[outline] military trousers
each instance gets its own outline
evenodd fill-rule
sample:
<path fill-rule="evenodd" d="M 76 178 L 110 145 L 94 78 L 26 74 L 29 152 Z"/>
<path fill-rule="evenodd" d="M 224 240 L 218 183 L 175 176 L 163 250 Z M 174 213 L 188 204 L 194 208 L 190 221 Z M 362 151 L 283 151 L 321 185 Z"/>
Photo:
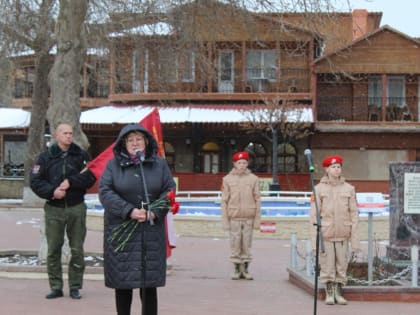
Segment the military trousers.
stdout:
<path fill-rule="evenodd" d="M 230 259 L 233 263 L 240 263 L 249 262 L 252 260 L 251 249 L 253 233 L 253 223 L 254 223 L 252 219 L 245 219 L 239 220 L 232 219 L 230 222 L 230 230 L 229 230 L 231 254 Z"/>
<path fill-rule="evenodd" d="M 345 285 L 347 282 L 348 255 L 349 246 L 348 241 L 347 240 L 343 241 L 324 241 L 325 253 L 320 253 L 320 283 L 335 282 Z"/>
<path fill-rule="evenodd" d="M 86 207 L 85 203 L 81 203 L 72 207 L 60 208 L 45 204 L 44 208 L 45 214 L 45 231 L 48 249 L 47 258 L 47 269 L 49 280 L 50 289 L 63 289 L 62 262 L 62 248 L 66 233 L 68 238 L 71 256 L 68 265 L 68 279 L 69 289 L 81 289 L 83 284 L 83 276 L 85 267 L 84 256 L 84 251 L 83 247 L 86 235 Z"/>

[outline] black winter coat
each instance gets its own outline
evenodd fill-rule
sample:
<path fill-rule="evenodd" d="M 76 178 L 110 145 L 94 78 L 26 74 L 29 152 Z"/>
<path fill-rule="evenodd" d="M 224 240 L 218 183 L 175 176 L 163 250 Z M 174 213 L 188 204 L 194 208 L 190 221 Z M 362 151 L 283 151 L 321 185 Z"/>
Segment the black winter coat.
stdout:
<path fill-rule="evenodd" d="M 146 148 L 145 159 L 142 164 L 150 202 L 165 196 L 171 189 L 175 189 L 175 184 L 170 170 L 165 159 L 157 156 L 157 143 L 150 133 L 143 127 L 137 124 L 129 124 L 122 129 L 116 141 L 114 148 L 114 158 L 109 161 L 100 180 L 99 189 L 99 197 L 104 209 L 104 264 L 105 286 L 113 288 L 126 289 L 164 286 L 166 281 L 166 242 L 165 219 L 167 211 L 151 209 L 157 217 L 153 226 L 148 223 L 139 223 L 123 250 L 115 252 L 118 242 L 109 239 L 114 229 L 127 220 L 131 220 L 130 215 L 133 208 L 141 208 L 141 203 L 145 201 L 145 193 L 143 187 L 140 165 L 135 163 L 129 156 L 125 146 L 124 139 L 127 134 L 134 131 L 139 131 L 145 134 L 148 139 L 148 144 Z M 145 258 L 145 275 L 142 260 L 143 254 Z"/>
<path fill-rule="evenodd" d="M 47 203 L 53 206 L 63 208 L 69 206 L 73 206 L 84 202 L 84 197 L 86 190 L 92 186 L 96 180 L 94 176 L 89 170 L 85 169 L 90 158 L 87 152 L 83 150 L 73 142 L 67 151 L 63 152 L 56 143 L 50 146 L 46 152 L 41 153 L 30 174 L 30 186 L 34 193 L 43 199 L 47 199 Z M 64 179 L 69 179 L 70 187 L 66 192 L 65 198 L 61 199 L 53 199 L 54 191 Z"/>

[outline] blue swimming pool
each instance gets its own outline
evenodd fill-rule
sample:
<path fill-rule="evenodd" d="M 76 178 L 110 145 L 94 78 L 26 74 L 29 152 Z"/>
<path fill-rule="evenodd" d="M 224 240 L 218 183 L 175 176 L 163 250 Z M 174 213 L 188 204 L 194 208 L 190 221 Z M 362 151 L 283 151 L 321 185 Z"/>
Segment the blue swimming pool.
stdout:
<path fill-rule="evenodd" d="M 261 212 L 262 216 L 307 216 L 309 212 L 310 204 L 309 202 L 276 201 L 262 201 L 261 208 Z M 220 202 L 210 201 L 180 201 L 180 209 L 177 215 L 196 215 L 217 216 L 221 216 L 221 207 Z"/>
<path fill-rule="evenodd" d="M 310 203 L 309 198 L 303 197 L 297 197 L 293 198 L 289 197 L 283 198 L 262 198 L 261 215 L 265 217 L 276 217 L 291 216 L 295 217 L 304 216 L 308 216 L 310 207 Z M 176 198 L 180 204 L 180 208 L 177 215 L 186 216 L 221 216 L 221 209 L 220 198 L 199 198 Z M 102 206 L 97 198 L 88 198 L 86 202 L 88 206 L 88 210 L 95 211 L 104 211 Z M 373 214 L 376 215 L 389 215 L 389 207 L 385 206 L 384 212 Z M 361 210 L 360 215 L 363 216 L 367 216 L 368 215 Z"/>
<path fill-rule="evenodd" d="M 302 200 L 298 199 L 294 201 L 290 200 L 262 200 L 261 211 L 262 216 L 308 216 L 310 205 L 309 200 L 304 200 L 308 198 L 302 198 Z M 202 198 L 206 200 L 200 200 L 200 198 L 177 198 L 181 206 L 177 215 L 200 216 L 221 216 L 221 206 L 219 198 L 214 199 Z M 95 198 L 87 199 L 86 202 L 88 206 L 88 210 L 95 211 L 103 211 L 103 208 L 99 201 Z"/>

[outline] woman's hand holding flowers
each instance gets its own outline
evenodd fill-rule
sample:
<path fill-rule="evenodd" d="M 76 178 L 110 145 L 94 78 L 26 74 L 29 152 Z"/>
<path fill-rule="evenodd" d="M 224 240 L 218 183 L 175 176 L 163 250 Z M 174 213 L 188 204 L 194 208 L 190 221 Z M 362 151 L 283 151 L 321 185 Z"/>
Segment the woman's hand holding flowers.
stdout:
<path fill-rule="evenodd" d="M 116 243 L 115 251 L 117 252 L 123 250 L 128 241 L 130 240 L 132 235 L 135 231 L 139 223 L 142 223 L 148 221 L 147 213 L 150 213 L 151 219 L 153 220 L 157 217 L 153 211 L 148 211 L 143 208 L 134 208 L 130 214 L 130 219 L 126 220 L 119 225 L 114 228 L 108 240 Z M 175 198 L 175 192 L 172 188 L 166 195 L 152 202 L 149 207 L 152 210 L 162 210 L 171 211 L 172 214 L 175 214 L 179 211 L 180 205 Z"/>
<path fill-rule="evenodd" d="M 147 218 L 147 212 L 144 208 L 138 209 L 140 208 L 135 208 L 131 211 L 130 216 L 130 218 L 136 221 L 141 222 L 145 222 Z"/>
<path fill-rule="evenodd" d="M 147 210 L 143 208 L 135 208 L 131 211 L 130 216 L 130 218 L 136 221 L 140 222 L 144 222 L 150 219 L 147 216 Z M 151 219 L 154 220 L 156 217 L 154 213 L 152 212 L 150 212 Z"/>

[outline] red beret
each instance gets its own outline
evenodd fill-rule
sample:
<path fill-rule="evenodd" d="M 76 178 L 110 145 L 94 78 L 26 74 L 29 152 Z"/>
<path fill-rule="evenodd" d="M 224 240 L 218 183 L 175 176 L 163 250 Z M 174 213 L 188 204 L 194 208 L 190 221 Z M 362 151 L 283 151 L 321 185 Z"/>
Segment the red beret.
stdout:
<path fill-rule="evenodd" d="M 342 157 L 337 155 L 332 155 L 334 156 L 329 156 L 324 159 L 322 163 L 323 168 L 324 167 L 328 167 L 333 164 L 341 164 L 343 163 L 343 159 Z"/>
<path fill-rule="evenodd" d="M 249 159 L 249 154 L 246 152 L 238 152 L 234 154 L 232 158 L 233 162 L 235 162 L 241 159 L 244 159 L 248 161 Z"/>

